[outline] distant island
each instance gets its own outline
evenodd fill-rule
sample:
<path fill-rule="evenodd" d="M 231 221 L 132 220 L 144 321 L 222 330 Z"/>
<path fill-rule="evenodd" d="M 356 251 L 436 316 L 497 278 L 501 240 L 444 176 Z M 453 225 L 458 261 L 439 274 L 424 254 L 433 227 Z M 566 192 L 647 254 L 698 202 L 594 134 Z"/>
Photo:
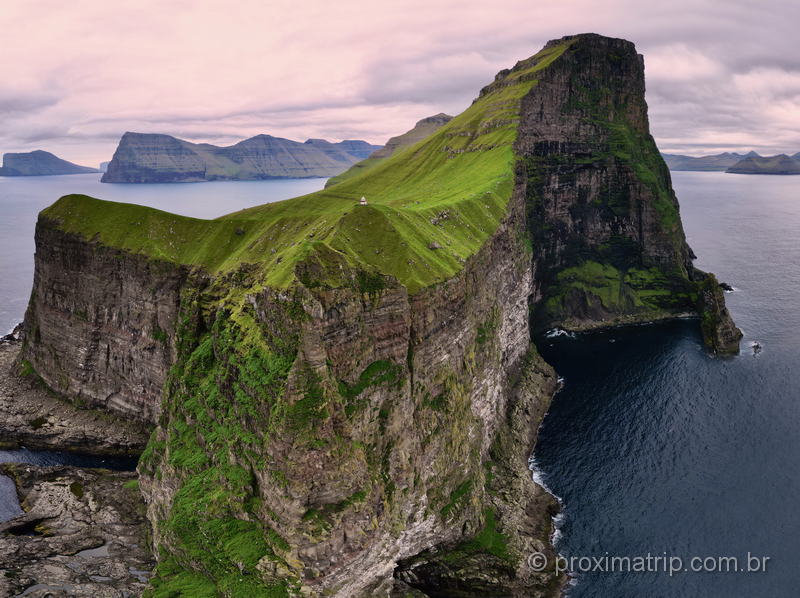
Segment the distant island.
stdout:
<path fill-rule="evenodd" d="M 399 150 L 409 147 L 428 137 L 442 126 L 448 123 L 454 117 L 443 113 L 420 119 L 414 127 L 402 135 L 390 138 L 382 148 L 377 150 L 364 160 L 356 164 L 350 169 L 337 176 L 331 178 L 326 184 L 326 188 L 358 175 L 382 162 Z"/>
<path fill-rule="evenodd" d="M 745 158 L 728 168 L 725 172 L 739 174 L 762 174 L 785 175 L 800 174 L 800 153 L 793 156 L 782 154 L 768 157 L 752 156 Z"/>
<path fill-rule="evenodd" d="M 62 159 L 49 152 L 41 150 L 36 150 L 31 152 L 21 153 L 7 153 L 3 155 L 3 165 L 0 169 L 0 176 L 38 176 L 95 173 L 101 172 L 96 169 L 78 165 Z"/>
<path fill-rule="evenodd" d="M 382 147 L 359 140 L 350 140 L 334 143 L 321 139 L 312 139 L 302 142 L 266 135 L 259 135 L 227 147 L 193 143 L 163 134 L 147 134 L 127 132 L 122 137 L 114 155 L 100 181 L 108 183 L 146 183 L 195 182 L 221 180 L 253 180 L 283 178 L 331 177 L 341 173 Z"/>
<path fill-rule="evenodd" d="M 110 161 L 105 161 L 100 163 L 99 168 L 100 172 L 106 173 L 105 172 L 107 171 Z"/>
<path fill-rule="evenodd" d="M 758 157 L 757 153 L 752 151 L 746 154 L 726 152 L 720 154 L 697 157 L 683 155 L 662 153 L 662 155 L 669 169 L 675 171 L 718 171 L 723 172 L 732 166 L 744 159 L 750 157 Z"/>
<path fill-rule="evenodd" d="M 753 151 L 746 154 L 741 154 L 728 152 L 714 155 L 696 157 L 674 154 L 661 153 L 669 169 L 675 171 L 715 171 L 739 174 L 800 174 L 800 152 L 791 156 L 784 154 L 765 157 Z"/>

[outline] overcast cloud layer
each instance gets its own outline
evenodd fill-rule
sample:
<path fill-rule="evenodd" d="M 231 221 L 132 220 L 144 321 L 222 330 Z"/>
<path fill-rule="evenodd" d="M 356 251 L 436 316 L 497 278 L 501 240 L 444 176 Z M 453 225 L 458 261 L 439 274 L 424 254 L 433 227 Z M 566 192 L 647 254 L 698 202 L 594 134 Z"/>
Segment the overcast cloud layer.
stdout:
<path fill-rule="evenodd" d="M 161 0 L 157 2 L 2 0 L 0 7 L 3 76 L 0 80 L 0 152 L 44 149 L 88 166 L 110 158 L 120 136 L 125 130 L 166 133 L 195 141 L 227 144 L 262 132 L 290 138 L 364 139 L 378 143 L 409 128 L 422 117 L 442 111 L 457 115 L 497 71 L 537 52 L 548 39 L 589 31 L 630 39 L 645 56 L 651 127 L 662 151 L 695 154 L 754 149 L 762 153 L 800 152 L 800 54 L 798 50 L 799 0 L 672 0 L 659 9 L 641 0 L 492 0 L 356 1 L 298 0 L 220 1 Z"/>

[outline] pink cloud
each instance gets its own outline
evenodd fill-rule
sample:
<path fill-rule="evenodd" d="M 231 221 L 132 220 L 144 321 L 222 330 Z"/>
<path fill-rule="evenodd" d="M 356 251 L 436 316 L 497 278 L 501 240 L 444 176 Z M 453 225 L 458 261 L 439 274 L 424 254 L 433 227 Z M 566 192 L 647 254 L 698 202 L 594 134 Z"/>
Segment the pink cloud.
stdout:
<path fill-rule="evenodd" d="M 549 39 L 587 30 L 632 39 L 647 57 L 649 99 L 655 133 L 671 147 L 724 138 L 727 143 L 748 144 L 800 115 L 798 100 L 781 95 L 783 82 L 762 85 L 761 104 L 754 104 L 747 84 L 731 85 L 734 75 L 753 78 L 759 69 L 772 69 L 793 80 L 800 66 L 792 62 L 794 34 L 789 31 L 800 19 L 798 4 L 776 0 L 762 3 L 679 0 L 659 7 L 633 0 L 569 0 L 562 2 L 440 0 L 385 2 L 342 0 L 338 2 L 280 0 L 239 2 L 172 0 L 113 3 L 97 1 L 6 0 L 0 13 L 3 36 L 4 77 L 0 81 L 0 114 L 4 119 L 0 151 L 44 148 L 89 165 L 109 158 L 121 133 L 128 130 L 171 133 L 198 141 L 229 142 L 261 132 L 290 137 L 361 138 L 378 143 L 409 128 L 417 119 L 439 111 L 455 113 L 465 108 L 494 73 L 537 51 Z M 780 141 L 800 150 L 800 139 L 794 129 Z M 765 109 L 780 95 L 780 109 Z M 739 125 L 730 117 L 738 112 L 743 120 Z"/>

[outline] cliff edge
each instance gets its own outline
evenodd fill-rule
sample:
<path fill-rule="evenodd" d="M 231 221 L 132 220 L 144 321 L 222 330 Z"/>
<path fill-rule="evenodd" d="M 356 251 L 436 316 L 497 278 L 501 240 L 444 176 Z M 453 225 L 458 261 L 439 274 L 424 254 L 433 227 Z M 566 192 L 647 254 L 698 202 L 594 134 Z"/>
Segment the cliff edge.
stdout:
<path fill-rule="evenodd" d="M 205 221 L 81 196 L 67 196 L 42 212 L 37 228 L 36 278 L 27 316 L 24 357 L 46 382 L 61 393 L 159 424 L 138 466 L 159 562 L 148 596 L 450 596 L 553 596 L 559 594 L 564 575 L 532 569 L 527 557 L 535 550 L 554 557 L 549 541 L 557 502 L 532 480 L 527 465 L 539 424 L 557 387 L 557 376 L 537 353 L 532 333 L 547 326 L 585 328 L 699 313 L 716 350 L 733 350 L 733 325 L 712 277 L 693 269 L 668 171 L 648 131 L 642 59 L 629 41 L 587 34 L 550 41 L 541 52 L 498 74 L 468 109 L 419 143 L 321 192 Z"/>

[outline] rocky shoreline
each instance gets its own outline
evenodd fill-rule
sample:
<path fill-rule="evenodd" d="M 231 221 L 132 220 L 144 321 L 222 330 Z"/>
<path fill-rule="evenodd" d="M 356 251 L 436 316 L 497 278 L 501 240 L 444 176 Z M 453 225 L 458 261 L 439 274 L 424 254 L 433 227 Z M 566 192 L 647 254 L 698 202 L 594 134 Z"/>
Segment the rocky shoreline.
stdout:
<path fill-rule="evenodd" d="M 21 342 L 9 334 L 0 344 L 0 449 L 28 448 L 57 450 L 107 456 L 139 456 L 146 445 L 151 431 L 148 425 L 136 420 L 123 420 L 104 410 L 79 409 L 49 390 L 19 357 Z"/>
<path fill-rule="evenodd" d="M 69 467 L 40 467 L 9 463 L 0 465 L 0 475 L 7 475 L 14 480 L 21 503 L 26 513 L 0 525 L 0 596 L 123 598 L 141 595 L 146 586 L 155 563 L 149 548 L 144 507 L 134 472 L 117 472 Z"/>
<path fill-rule="evenodd" d="M 0 475 L 12 479 L 23 513 L 0 524 L 0 596 L 124 598 L 141 595 L 155 564 L 149 546 L 145 509 L 135 472 L 65 466 L 43 467 L 28 464 L 0 463 Z M 146 425 L 136 421 L 125 421 L 106 412 L 79 409 L 50 391 L 19 359 L 20 341 L 18 334 L 13 333 L 0 340 L 0 450 L 25 448 L 75 452 L 93 456 L 136 457 L 141 453 L 150 433 Z"/>

